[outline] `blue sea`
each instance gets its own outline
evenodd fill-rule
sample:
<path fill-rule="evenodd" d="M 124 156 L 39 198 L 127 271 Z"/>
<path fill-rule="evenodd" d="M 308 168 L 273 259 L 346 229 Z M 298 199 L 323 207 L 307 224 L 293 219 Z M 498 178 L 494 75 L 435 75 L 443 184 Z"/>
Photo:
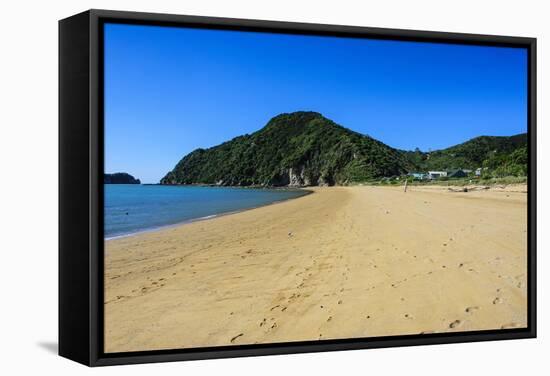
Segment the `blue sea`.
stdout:
<path fill-rule="evenodd" d="M 104 235 L 105 239 L 199 219 L 209 218 L 218 215 L 256 207 L 301 196 L 308 193 L 302 190 L 280 189 L 265 189 L 214 187 L 142 185 L 105 184 L 104 189 Z"/>

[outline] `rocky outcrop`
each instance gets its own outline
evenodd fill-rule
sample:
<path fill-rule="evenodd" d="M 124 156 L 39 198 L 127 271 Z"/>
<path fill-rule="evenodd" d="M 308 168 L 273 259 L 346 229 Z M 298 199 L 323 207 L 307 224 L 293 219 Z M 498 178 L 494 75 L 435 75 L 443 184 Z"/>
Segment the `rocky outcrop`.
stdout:
<path fill-rule="evenodd" d="M 310 180 L 305 174 L 305 170 L 303 166 L 295 168 L 289 168 L 288 173 L 289 178 L 289 182 L 288 185 L 292 187 L 299 187 L 308 186 L 312 185 Z"/>

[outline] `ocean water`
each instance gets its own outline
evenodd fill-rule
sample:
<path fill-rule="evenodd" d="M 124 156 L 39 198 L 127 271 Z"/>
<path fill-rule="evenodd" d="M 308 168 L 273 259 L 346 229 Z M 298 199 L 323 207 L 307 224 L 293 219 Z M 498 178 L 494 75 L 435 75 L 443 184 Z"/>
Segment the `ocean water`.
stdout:
<path fill-rule="evenodd" d="M 258 189 L 219 187 L 194 187 L 174 186 L 105 184 L 104 189 L 104 235 L 106 239 L 161 227 L 214 216 L 222 214 L 256 207 L 301 196 L 308 193 L 302 190 L 280 189 Z"/>

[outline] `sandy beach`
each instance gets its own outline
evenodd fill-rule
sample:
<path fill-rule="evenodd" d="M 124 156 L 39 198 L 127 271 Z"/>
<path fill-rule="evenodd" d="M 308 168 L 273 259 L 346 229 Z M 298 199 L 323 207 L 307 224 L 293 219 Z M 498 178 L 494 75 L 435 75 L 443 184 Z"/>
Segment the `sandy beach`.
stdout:
<path fill-rule="evenodd" d="M 315 193 L 300 198 L 225 216 L 107 241 L 105 251 L 105 352 L 116 352 L 329 339 L 525 327 L 527 323 L 527 201 L 526 188 L 480 190 L 466 193 L 449 192 L 445 187 L 410 187 L 405 194 L 402 187 L 356 187 L 311 188 Z"/>

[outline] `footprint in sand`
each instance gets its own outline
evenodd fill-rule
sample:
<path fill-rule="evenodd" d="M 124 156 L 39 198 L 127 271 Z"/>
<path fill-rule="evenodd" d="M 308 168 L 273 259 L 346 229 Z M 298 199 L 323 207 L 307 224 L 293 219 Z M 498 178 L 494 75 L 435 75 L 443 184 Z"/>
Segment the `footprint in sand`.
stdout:
<path fill-rule="evenodd" d="M 330 322 L 332 320 L 332 316 L 330 316 L 327 318 L 327 322 Z"/>
<path fill-rule="evenodd" d="M 234 343 L 235 340 L 244 335 L 245 334 L 241 333 L 235 336 L 236 337 L 231 338 L 230 342 L 233 343 Z"/>
<path fill-rule="evenodd" d="M 455 320 L 449 324 L 449 328 L 455 328 L 461 325 L 462 322 L 459 320 Z"/>
<path fill-rule="evenodd" d="M 472 307 L 467 307 L 465 310 L 466 313 L 472 313 L 480 308 L 477 306 L 470 306 Z"/>
<path fill-rule="evenodd" d="M 496 305 L 497 304 L 502 303 L 502 299 L 500 297 L 496 297 L 493 301 L 492 303 Z"/>

